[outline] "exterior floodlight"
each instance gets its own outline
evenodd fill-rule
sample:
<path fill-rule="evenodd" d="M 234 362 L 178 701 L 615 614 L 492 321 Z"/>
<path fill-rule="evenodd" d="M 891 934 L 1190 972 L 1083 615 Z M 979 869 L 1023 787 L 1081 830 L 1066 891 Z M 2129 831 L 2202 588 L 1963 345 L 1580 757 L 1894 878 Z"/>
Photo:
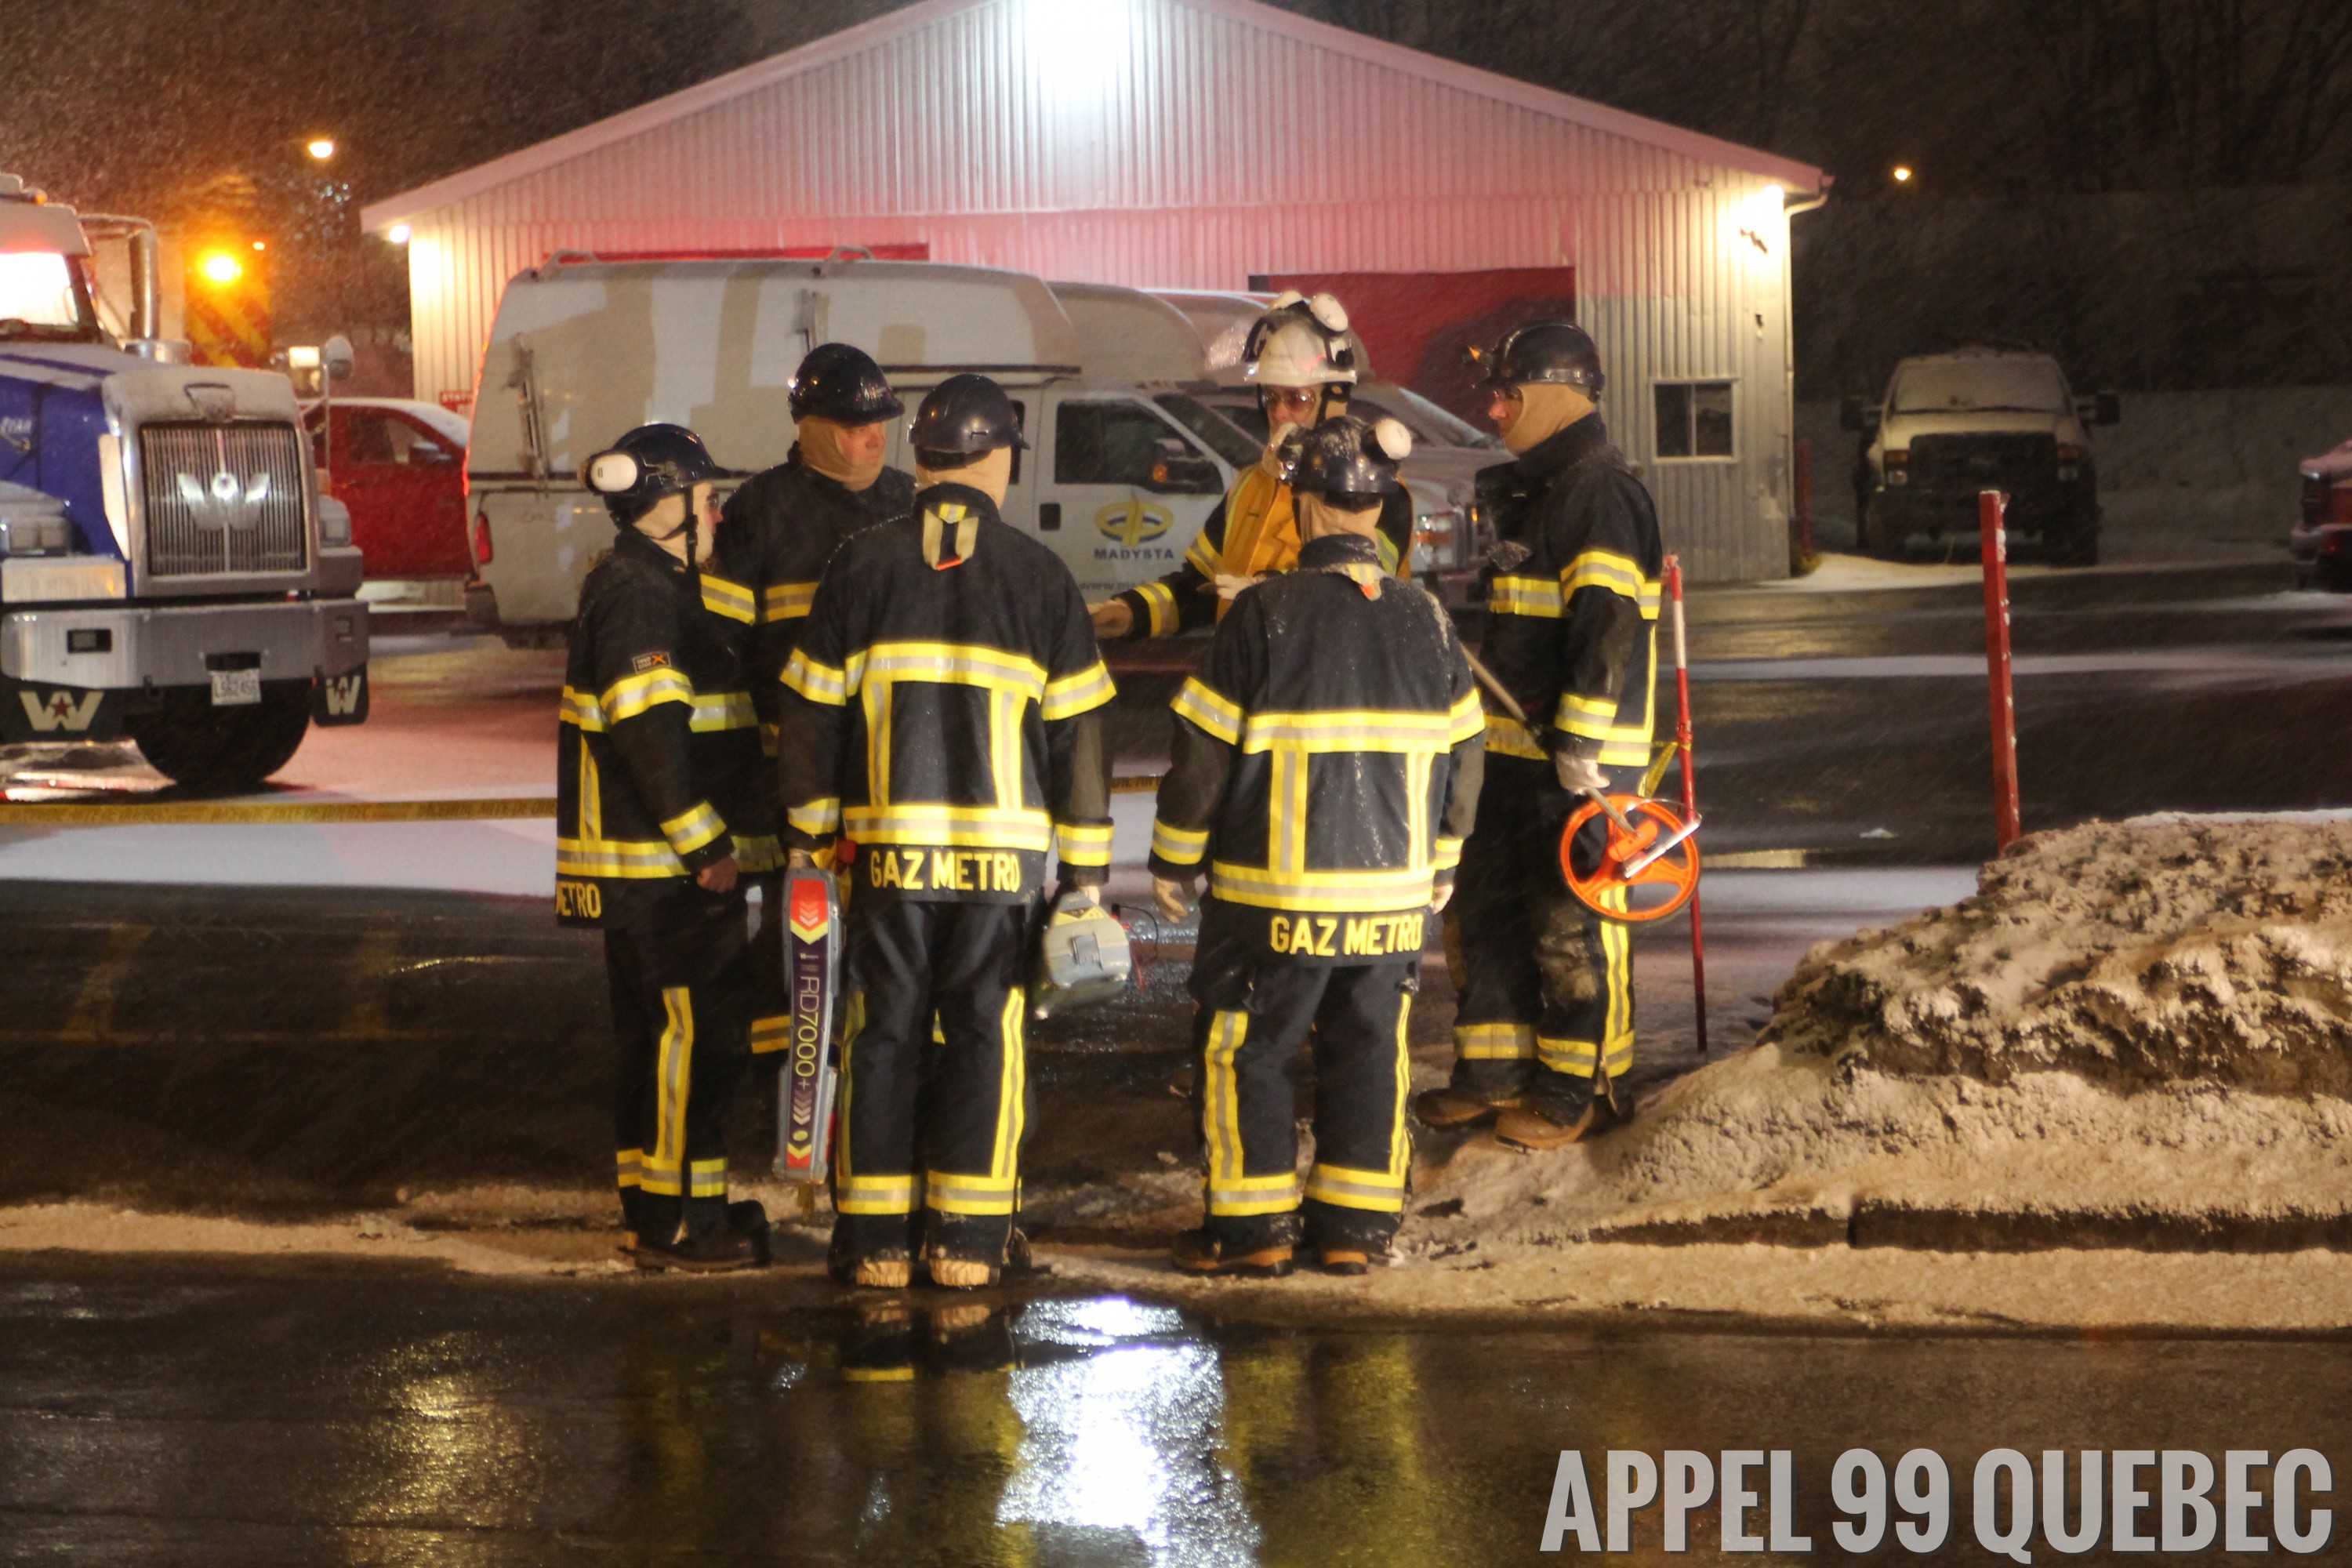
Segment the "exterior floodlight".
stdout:
<path fill-rule="evenodd" d="M 1892 177 L 1898 184 L 1906 184 L 1913 178 L 1913 170 L 1909 165 L 1898 164 L 1892 169 Z"/>
<path fill-rule="evenodd" d="M 388 241 L 396 246 L 404 246 L 409 242 L 411 236 L 411 226 L 405 223 L 400 223 L 393 226 L 387 232 Z"/>
<path fill-rule="evenodd" d="M 208 282 L 215 286 L 226 287 L 237 281 L 243 275 L 244 268 L 235 256 L 224 250 L 215 250 L 203 255 L 198 264 L 201 276 Z"/>
<path fill-rule="evenodd" d="M 289 369 L 315 370 L 320 363 L 320 350 L 315 345 L 293 345 L 286 350 Z"/>
<path fill-rule="evenodd" d="M 313 160 L 322 162 L 331 160 L 337 150 L 337 144 L 331 137 L 319 137 L 309 140 L 305 149 Z"/>

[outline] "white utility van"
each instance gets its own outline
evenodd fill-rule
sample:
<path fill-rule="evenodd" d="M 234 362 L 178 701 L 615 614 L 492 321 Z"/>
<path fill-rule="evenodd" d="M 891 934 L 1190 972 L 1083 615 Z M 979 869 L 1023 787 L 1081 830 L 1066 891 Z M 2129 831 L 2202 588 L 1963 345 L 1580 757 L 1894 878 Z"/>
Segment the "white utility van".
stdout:
<path fill-rule="evenodd" d="M 1118 341 L 1088 344 L 1050 287 L 1030 275 L 988 268 L 870 259 L 601 262 L 557 258 L 512 279 L 502 295 L 478 373 L 467 473 L 478 577 L 467 589 L 469 620 L 519 643 L 559 637 L 575 614 L 579 583 L 613 535 L 603 502 L 578 483 L 580 465 L 632 426 L 668 420 L 697 429 L 722 466 L 745 478 L 783 459 L 793 440 L 788 382 L 809 348 L 836 339 L 872 352 L 909 406 L 945 376 L 970 370 L 996 378 L 1021 410 L 1031 449 L 1020 454 L 1003 514 L 1056 550 L 1091 600 L 1171 572 L 1258 443 L 1208 409 L 1177 379 L 1145 386 L 1118 375 Z M 1183 346 L 1181 316 L 1162 307 L 1151 363 Z M 887 461 L 911 469 L 903 421 L 894 421 Z"/>

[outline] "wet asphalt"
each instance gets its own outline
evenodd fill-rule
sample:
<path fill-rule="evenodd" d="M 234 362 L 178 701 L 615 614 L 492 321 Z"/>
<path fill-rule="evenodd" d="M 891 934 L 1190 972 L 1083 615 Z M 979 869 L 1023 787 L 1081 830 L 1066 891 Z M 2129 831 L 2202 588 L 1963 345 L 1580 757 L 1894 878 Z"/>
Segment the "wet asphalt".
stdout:
<path fill-rule="evenodd" d="M 2319 1447 L 2352 1463 L 2352 1364 L 2338 1343 L 1745 1336 L 1671 1328 L 1590 1333 L 1346 1327 L 1277 1331 L 1113 1300 L 914 1298 L 860 1310 L 820 1288 L 761 1280 L 491 1280 L 392 1264 L 0 1253 L 0 1563 L 1487 1563 L 1531 1556 L 1560 1447 L 1792 1447 L 1824 1529 L 1829 1461 L 1844 1447 L 1936 1447 L 1964 1469 L 1984 1447 Z M 593 940 L 552 929 L 535 902 L 446 895 L 0 884 L 12 953 L 0 989 L 0 1203 L 71 1196 L 277 1222 L 392 1201 L 409 1184 L 573 1182 L 603 1142 L 604 1006 Z M 2346 806 L 2352 788 L 2352 601 L 2279 593 L 2276 570 L 2036 578 L 2018 590 L 2020 754 L 2029 829 L 2147 810 Z M 1716 850 L 1802 850 L 1814 863 L 1885 869 L 1973 862 L 1990 851 L 1982 605 L 1966 588 L 1857 595 L 1702 594 L 1693 603 L 1701 797 Z M 1040 1176 L 1076 1183 L 1184 1149 L 1182 943 L 1172 940 L 1150 988 L 1112 1015 L 1039 1035 Z M 1763 995 L 1808 942 L 1902 906 L 1908 885 L 1823 908 L 1756 873 L 1723 881 L 1717 1049 L 1751 1038 Z M 1696 1061 L 1668 989 L 1673 944 L 1644 940 L 1645 1080 Z M 1124 772 L 1153 763 L 1170 673 L 1130 675 L 1118 725 Z M 1433 967 L 1414 1037 L 1440 1052 L 1451 1004 Z M 754 1106 L 740 1128 L 739 1165 L 760 1161 L 766 1131 Z"/>
<path fill-rule="evenodd" d="M 1831 1468 L 1844 1450 L 1935 1447 L 1954 1471 L 1956 1539 L 1924 1557 L 1887 1547 L 1886 1561 L 1989 1562 L 1969 1542 L 1969 1476 L 1986 1450 L 2315 1448 L 2352 1458 L 2352 1364 L 2336 1343 L 1773 1336 L 1685 1331 L 1407 1331 L 1370 1324 L 1313 1332 L 1218 1322 L 1118 1298 L 950 1300 L 933 1293 L 867 1306 L 783 1299 L 749 1280 L 621 1288 L 499 1284 L 402 1268 L 12 1258 L 0 1290 L 0 1561 L 142 1564 L 684 1563 L 973 1564 L 1487 1563 L 1534 1561 L 1560 1450 L 1580 1449 L 1597 1477 L 1604 1449 L 1790 1449 L 1797 1482 L 1790 1524 L 1832 1562 Z M 1636 1518 L 1635 1561 L 1720 1562 L 1718 1510 L 1692 1515 L 1693 1555 L 1662 1558 L 1656 1512 Z"/>

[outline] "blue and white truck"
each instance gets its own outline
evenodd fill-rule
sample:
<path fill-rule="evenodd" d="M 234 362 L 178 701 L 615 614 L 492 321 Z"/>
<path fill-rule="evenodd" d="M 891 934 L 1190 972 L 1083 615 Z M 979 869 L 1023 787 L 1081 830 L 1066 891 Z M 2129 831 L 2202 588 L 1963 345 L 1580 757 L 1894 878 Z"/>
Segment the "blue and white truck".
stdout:
<path fill-rule="evenodd" d="M 79 216 L 8 174 L 0 174 L 0 743 L 130 739 L 152 766 L 179 784 L 207 791 L 252 787 L 289 761 L 311 724 L 358 724 L 368 715 L 368 611 L 355 596 L 363 569 L 341 507 L 323 509 L 291 384 L 277 373 L 188 365 L 185 345 L 159 339 L 157 233 L 143 220 Z M 119 334 L 101 317 L 94 246 L 127 243 L 132 299 Z"/>

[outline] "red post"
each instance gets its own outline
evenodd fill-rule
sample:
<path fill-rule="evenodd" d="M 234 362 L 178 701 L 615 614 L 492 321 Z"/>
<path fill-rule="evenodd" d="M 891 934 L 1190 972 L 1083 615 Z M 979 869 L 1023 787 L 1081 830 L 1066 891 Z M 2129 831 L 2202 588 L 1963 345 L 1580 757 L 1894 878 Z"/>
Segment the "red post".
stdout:
<path fill-rule="evenodd" d="M 2008 498 L 2001 492 L 1987 489 L 1979 495 L 1990 700 L 1990 713 L 1997 853 L 2003 852 L 2021 833 L 2017 767 L 2009 596 L 2006 568 L 2005 510 Z"/>
<path fill-rule="evenodd" d="M 1673 608 L 1673 626 L 1676 669 L 1677 714 L 1675 742 L 1679 752 L 1682 800 L 1685 822 L 1696 818 L 1695 767 L 1682 572 L 1677 556 L 1669 554 L 1664 561 L 1664 583 Z M 1688 907 L 1692 937 L 1695 994 L 1696 1038 L 1702 1060 L 1707 1054 L 1706 1006 L 1701 896 L 1695 890 Z"/>

